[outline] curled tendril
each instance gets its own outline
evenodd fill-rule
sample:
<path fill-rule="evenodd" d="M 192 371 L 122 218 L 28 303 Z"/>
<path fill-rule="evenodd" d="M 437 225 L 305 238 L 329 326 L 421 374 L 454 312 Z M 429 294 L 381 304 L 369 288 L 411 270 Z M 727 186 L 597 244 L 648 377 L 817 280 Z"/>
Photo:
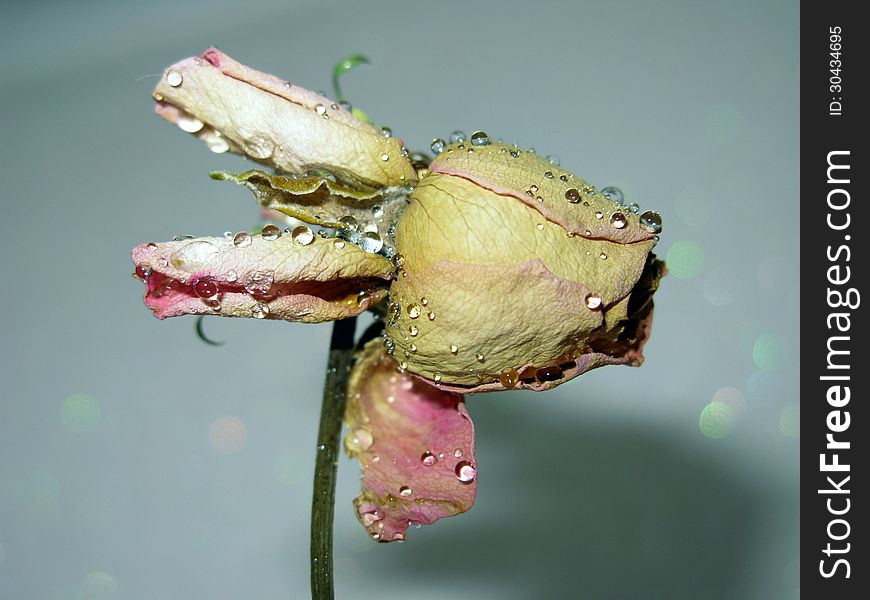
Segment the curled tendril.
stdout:
<path fill-rule="evenodd" d="M 195 328 L 196 336 L 203 342 L 209 345 L 216 346 L 222 346 L 226 342 L 221 342 L 210 339 L 205 333 L 203 328 L 204 316 L 201 315 L 196 318 L 195 323 Z"/>
<path fill-rule="evenodd" d="M 345 57 L 336 63 L 333 70 L 332 79 L 332 83 L 335 97 L 340 102 L 347 102 L 340 85 L 340 79 L 343 74 L 353 69 L 362 64 L 370 64 L 369 59 L 365 56 L 361 54 L 354 54 Z M 352 107 L 351 111 L 354 116 L 363 121 L 370 123 L 371 121 L 364 112 Z"/>

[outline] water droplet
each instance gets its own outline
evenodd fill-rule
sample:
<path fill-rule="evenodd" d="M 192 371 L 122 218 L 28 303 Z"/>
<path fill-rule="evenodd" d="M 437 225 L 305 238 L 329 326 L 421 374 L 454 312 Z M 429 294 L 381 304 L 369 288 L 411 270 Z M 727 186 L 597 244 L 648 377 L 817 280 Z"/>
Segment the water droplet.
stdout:
<path fill-rule="evenodd" d="M 540 382 L 553 381 L 561 379 L 563 372 L 560 366 L 548 366 L 537 369 L 535 376 Z"/>
<path fill-rule="evenodd" d="M 339 224 L 340 222 L 342 228 L 353 231 L 357 231 L 359 227 L 357 220 L 353 216 L 344 216 L 339 219 Z"/>
<path fill-rule="evenodd" d="M 252 314 L 254 318 L 261 319 L 265 318 L 269 313 L 269 308 L 267 304 L 261 303 L 256 303 L 252 310 Z"/>
<path fill-rule="evenodd" d="M 603 260 L 607 259 L 607 254 L 603 252 L 602 251 L 599 255 L 599 258 Z"/>
<path fill-rule="evenodd" d="M 197 133 L 204 127 L 204 123 L 192 115 L 186 113 L 179 116 L 176 125 L 182 130 L 188 133 Z"/>
<path fill-rule="evenodd" d="M 453 456 L 458 458 L 462 456 L 462 451 L 460 448 L 456 448 L 453 452 Z"/>
<path fill-rule="evenodd" d="M 421 308 L 417 303 L 412 303 L 407 306 L 407 313 L 411 319 L 415 319 L 419 317 L 421 313 Z"/>
<path fill-rule="evenodd" d="M 152 242 L 151 242 L 147 244 L 146 248 L 150 251 L 154 251 L 158 249 L 158 245 L 156 243 Z"/>
<path fill-rule="evenodd" d="M 383 217 L 385 213 L 383 207 L 379 205 L 376 205 L 372 207 L 372 214 L 374 218 L 379 219 Z"/>
<path fill-rule="evenodd" d="M 518 150 L 510 150 L 509 152 L 510 156 L 514 158 L 518 158 L 520 153 L 519 152 Z"/>
<path fill-rule="evenodd" d="M 588 309 L 592 310 L 596 310 L 600 309 L 602 304 L 602 300 L 600 296 L 593 293 L 589 293 L 585 298 L 585 304 Z"/>
<path fill-rule="evenodd" d="M 477 353 L 476 356 L 477 361 L 482 363 L 485 362 L 485 356 L 482 354 L 481 353 Z"/>
<path fill-rule="evenodd" d="M 383 137 L 388 138 L 392 137 L 392 132 L 390 128 L 385 126 L 380 128 L 380 135 Z"/>
<path fill-rule="evenodd" d="M 428 300 L 427 298 L 423 297 L 421 299 L 421 304 L 424 306 L 428 306 L 429 301 Z"/>
<path fill-rule="evenodd" d="M 512 388 L 516 386 L 519 381 L 519 374 L 517 370 L 513 368 L 508 368 L 502 372 L 499 376 L 499 380 L 502 385 L 506 388 Z"/>
<path fill-rule="evenodd" d="M 141 279 L 145 280 L 149 278 L 152 273 L 152 269 L 149 265 L 143 264 L 138 264 L 135 268 L 135 276 Z"/>
<path fill-rule="evenodd" d="M 345 242 L 344 242 L 340 240 L 335 240 L 333 243 L 334 247 L 338 249 L 341 249 L 345 247 Z"/>
<path fill-rule="evenodd" d="M 274 272 L 269 270 L 257 271 L 252 272 L 244 286 L 247 292 L 254 295 L 266 295 L 271 288 L 274 280 Z"/>
<path fill-rule="evenodd" d="M 536 223 L 536 228 L 541 231 L 543 231 L 545 227 L 544 223 L 538 223 L 537 225 Z"/>
<path fill-rule="evenodd" d="M 403 497 L 407 497 L 411 496 L 413 492 L 411 488 L 407 486 L 401 486 L 399 489 L 399 494 Z"/>
<path fill-rule="evenodd" d="M 409 328 L 409 333 L 412 337 L 416 337 L 417 336 L 419 331 L 417 326 L 412 324 Z"/>
<path fill-rule="evenodd" d="M 352 448 L 362 451 L 369 449 L 373 445 L 374 439 L 372 434 L 368 430 L 361 428 L 357 428 L 352 431 L 348 441 Z"/>
<path fill-rule="evenodd" d="M 418 352 L 417 351 L 417 345 L 412 343 L 409 348 L 412 353 Z"/>
<path fill-rule="evenodd" d="M 208 241 L 202 240 L 198 240 L 187 243 L 171 256 L 171 262 L 172 264 L 192 272 L 204 268 L 214 261 L 221 251 L 216 245 Z"/>
<path fill-rule="evenodd" d="M 461 483 L 469 483 L 473 482 L 476 476 L 476 468 L 468 461 L 463 460 L 457 463 L 455 469 L 455 474 Z"/>
<path fill-rule="evenodd" d="M 173 69 L 167 73 L 166 80 L 169 85 L 173 87 L 178 87 L 182 84 L 183 80 L 182 74 L 178 71 Z"/>
<path fill-rule="evenodd" d="M 261 231 L 261 235 L 265 240 L 272 241 L 280 237 L 281 236 L 281 232 L 280 228 L 272 224 L 268 224 L 263 227 Z"/>
<path fill-rule="evenodd" d="M 213 135 L 208 135 L 203 138 L 209 148 L 213 153 L 220 154 L 227 152 L 229 149 L 229 143 L 217 132 L 213 132 Z"/>
<path fill-rule="evenodd" d="M 581 201 L 581 196 L 579 192 L 576 188 L 569 188 L 565 193 L 565 198 L 569 201 L 567 202 L 575 204 Z"/>
<path fill-rule="evenodd" d="M 450 349 L 451 353 L 455 355 L 456 354 L 458 353 L 458 346 L 454 344 L 451 344 Z"/>
<path fill-rule="evenodd" d="M 472 145 L 477 146 L 485 146 L 490 144 L 490 139 L 488 135 L 484 132 L 480 131 L 474 131 L 471 136 L 471 141 Z"/>
<path fill-rule="evenodd" d="M 560 160 L 558 156 L 554 155 L 549 155 L 545 158 L 549 163 L 553 165 L 558 166 L 560 165 Z"/>
<path fill-rule="evenodd" d="M 426 466 L 432 466 L 438 462 L 438 458 L 431 452 L 427 451 L 422 454 L 420 459 L 422 464 Z"/>
<path fill-rule="evenodd" d="M 434 382 L 437 384 L 439 384 L 440 383 L 442 379 L 442 375 L 439 373 L 435 373 L 433 377 Z"/>
<path fill-rule="evenodd" d="M 450 138 L 451 143 L 461 143 L 466 141 L 466 135 L 462 130 L 457 130 L 451 133 Z"/>
<path fill-rule="evenodd" d="M 193 289 L 196 295 L 201 298 L 212 298 L 219 292 L 218 284 L 210 277 L 202 277 L 193 283 Z"/>
<path fill-rule="evenodd" d="M 261 136 L 256 136 L 245 143 L 246 152 L 253 158 L 259 160 L 264 160 L 270 158 L 273 154 L 276 145 L 268 138 Z"/>
<path fill-rule="evenodd" d="M 380 156 L 380 159 L 385 162 L 389 160 L 389 155 L 385 153 Z"/>
<path fill-rule="evenodd" d="M 653 211 L 648 210 L 640 215 L 640 226 L 645 230 L 651 233 L 657 234 L 662 231 L 662 220 L 660 215 Z"/>
<path fill-rule="evenodd" d="M 163 268 L 167 267 L 168 265 L 168 261 L 165 257 L 162 257 L 158 258 L 157 263 L 158 267 Z"/>
<path fill-rule="evenodd" d="M 441 138 L 436 138 L 431 142 L 430 148 L 433 154 L 437 155 L 443 152 L 447 143 Z"/>
<path fill-rule="evenodd" d="M 399 253 L 397 253 L 393 256 L 392 260 L 392 264 L 396 267 L 399 268 L 403 266 L 405 262 L 405 259 L 403 255 Z"/>
<path fill-rule="evenodd" d="M 317 115 L 324 116 L 326 113 L 326 106 L 323 104 L 319 103 L 315 105 L 314 109 Z"/>
<path fill-rule="evenodd" d="M 639 214 L 639 205 L 636 203 L 632 203 L 627 206 L 627 209 L 631 212 L 635 214 Z"/>
<path fill-rule="evenodd" d="M 291 238 L 294 243 L 301 246 L 306 246 L 312 243 L 315 237 L 313 232 L 309 226 L 301 225 L 293 229 L 291 233 Z"/>
<path fill-rule="evenodd" d="M 620 212 L 614 212 L 610 218 L 610 225 L 616 229 L 621 229 L 626 227 L 627 221 L 625 215 Z"/>
<path fill-rule="evenodd" d="M 604 187 L 600 192 L 603 196 L 616 204 L 620 205 L 624 205 L 624 197 L 622 192 L 619 188 L 612 186 Z"/>
<path fill-rule="evenodd" d="M 554 177 L 554 175 L 552 171 L 546 171 L 544 174 L 544 176 L 548 179 L 553 179 Z"/>
<path fill-rule="evenodd" d="M 251 236 L 246 232 L 242 231 L 235 234 L 233 238 L 233 244 L 237 247 L 242 248 L 250 246 L 252 242 Z"/>
<path fill-rule="evenodd" d="M 237 273 L 234 270 L 230 270 L 226 272 L 225 277 L 226 281 L 231 283 L 237 281 L 238 277 Z"/>
<path fill-rule="evenodd" d="M 368 253 L 378 253 L 383 247 L 384 243 L 380 235 L 375 232 L 366 232 L 360 237 L 359 246 L 362 250 Z"/>
<path fill-rule="evenodd" d="M 433 321 L 434 321 L 436 317 L 435 313 L 430 311 L 427 315 L 428 320 Z"/>

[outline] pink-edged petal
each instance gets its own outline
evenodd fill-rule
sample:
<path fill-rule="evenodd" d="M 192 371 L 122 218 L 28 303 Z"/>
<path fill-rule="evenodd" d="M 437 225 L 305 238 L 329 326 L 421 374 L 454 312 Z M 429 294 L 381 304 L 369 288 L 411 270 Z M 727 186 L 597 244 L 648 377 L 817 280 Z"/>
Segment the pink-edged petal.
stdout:
<path fill-rule="evenodd" d="M 339 240 L 320 238 L 305 227 L 273 239 L 279 232 L 273 227 L 266 236 L 241 232 L 233 238 L 195 238 L 159 243 L 141 244 L 133 248 L 134 275 L 146 281 L 145 303 L 159 319 L 188 314 L 263 318 L 307 322 L 320 322 L 345 318 L 358 315 L 385 297 L 392 270 L 390 262 L 382 256 L 366 253 L 357 247 Z"/>
<path fill-rule="evenodd" d="M 653 239 L 655 234 L 641 226 L 638 215 L 611 201 L 582 179 L 563 169 L 548 162 L 531 151 L 520 150 L 506 144 L 494 143 L 465 149 L 464 144 L 452 144 L 436 157 L 429 166 L 430 171 L 463 178 L 508 199 L 519 200 L 538 212 L 549 221 L 558 224 L 571 234 L 596 239 L 604 239 L 624 244 Z"/>
<path fill-rule="evenodd" d="M 351 373 L 348 390 L 348 403 L 345 418 L 348 430 L 345 440 L 347 454 L 358 459 L 362 469 L 362 491 L 354 502 L 358 518 L 374 540 L 384 542 L 404 540 L 409 525 L 428 524 L 441 518 L 465 512 L 472 506 L 476 494 L 477 468 L 474 456 L 474 431 L 461 395 L 443 390 L 419 378 L 399 372 L 397 363 L 387 355 L 380 340 L 374 340 L 365 347 Z"/>
<path fill-rule="evenodd" d="M 401 139 L 382 137 L 372 126 L 357 119 L 347 110 L 333 101 L 278 78 L 242 65 L 213 47 L 198 57 L 187 58 L 167 68 L 153 93 L 157 115 L 204 140 L 214 152 L 231 151 L 286 172 L 300 174 L 310 171 L 323 171 L 331 174 L 344 183 L 367 189 L 401 185 L 416 180 L 416 173 L 404 153 Z"/>

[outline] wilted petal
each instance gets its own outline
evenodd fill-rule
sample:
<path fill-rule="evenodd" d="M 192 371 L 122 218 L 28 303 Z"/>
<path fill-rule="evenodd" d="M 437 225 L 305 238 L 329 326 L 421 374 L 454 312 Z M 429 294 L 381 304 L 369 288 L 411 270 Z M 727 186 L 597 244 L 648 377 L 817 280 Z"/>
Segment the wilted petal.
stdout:
<path fill-rule="evenodd" d="M 407 527 L 412 524 L 427 524 L 468 510 L 473 503 L 476 491 L 476 464 L 474 456 L 473 426 L 460 395 L 442 390 L 418 378 L 397 372 L 397 363 L 387 355 L 380 340 L 374 340 L 367 345 L 351 374 L 348 390 L 348 403 L 345 418 L 348 430 L 344 446 L 349 456 L 358 458 L 363 471 L 362 492 L 354 501 L 358 517 L 374 539 L 384 542 L 404 539 Z"/>
<path fill-rule="evenodd" d="M 397 185 L 416 179 L 415 171 L 403 153 L 401 139 L 382 137 L 372 126 L 357 119 L 337 103 L 278 78 L 242 65 L 216 49 L 209 49 L 199 57 L 185 59 L 168 68 L 153 93 L 157 114 L 202 139 L 216 152 L 231 151 L 243 154 L 254 160 L 289 173 L 305 174 L 310 171 L 324 171 L 351 185 L 372 189 Z"/>
<path fill-rule="evenodd" d="M 404 194 L 398 192 L 394 193 L 356 190 L 322 177 L 312 177 L 296 178 L 274 175 L 258 170 L 251 170 L 237 175 L 226 172 L 211 172 L 212 179 L 233 182 L 246 187 L 252 191 L 263 209 L 275 210 L 305 222 L 325 227 L 341 228 L 340 217 L 352 216 L 361 224 L 368 222 L 383 223 L 394 223 L 408 202 Z"/>
<path fill-rule="evenodd" d="M 527 150 L 520 150 L 504 144 L 493 143 L 489 145 L 463 149 L 456 144 L 450 146 L 433 160 L 429 168 L 433 172 L 464 178 L 499 195 L 517 199 L 539 212 L 546 219 L 558 224 L 571 234 L 623 243 L 630 243 L 653 239 L 655 234 L 640 227 L 638 216 L 609 200 L 582 179 Z"/>
<path fill-rule="evenodd" d="M 132 249 L 132 259 L 136 266 L 135 275 L 146 281 L 145 303 L 159 319 L 187 314 L 195 314 L 278 319 L 307 322 L 322 322 L 358 315 L 385 297 L 392 269 L 390 262 L 381 256 L 364 252 L 360 248 L 337 240 L 320 238 L 305 227 L 293 234 L 286 234 L 272 240 L 257 234 L 240 233 L 234 238 L 196 238 L 160 243 L 141 244 Z"/>

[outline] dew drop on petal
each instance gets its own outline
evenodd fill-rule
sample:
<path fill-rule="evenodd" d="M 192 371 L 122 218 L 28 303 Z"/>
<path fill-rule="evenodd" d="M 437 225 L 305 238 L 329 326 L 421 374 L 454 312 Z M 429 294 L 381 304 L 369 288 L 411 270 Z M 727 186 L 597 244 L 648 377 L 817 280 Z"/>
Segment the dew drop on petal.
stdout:
<path fill-rule="evenodd" d="M 462 456 L 462 451 L 460 448 L 456 448 L 453 452 L 453 456 L 458 458 Z"/>
<path fill-rule="evenodd" d="M 204 298 L 213 298 L 218 292 L 218 286 L 214 279 L 210 277 L 202 277 L 193 283 L 193 290 L 197 297 Z"/>
<path fill-rule="evenodd" d="M 353 231 L 358 231 L 359 227 L 357 220 L 353 216 L 344 216 L 339 219 L 339 223 L 341 223 L 341 227 L 348 230 Z"/>
<path fill-rule="evenodd" d="M 421 309 L 419 305 L 415 303 L 407 305 L 407 311 L 408 315 L 411 319 L 415 319 L 419 317 L 421 313 Z"/>
<path fill-rule="evenodd" d="M 551 164 L 555 166 L 561 165 L 560 164 L 560 160 L 558 156 L 554 155 L 548 155 L 545 160 L 546 160 Z"/>
<path fill-rule="evenodd" d="M 380 235 L 376 232 L 366 232 L 361 235 L 359 243 L 359 247 L 364 251 L 368 253 L 378 253 L 383 247 L 383 241 Z"/>
<path fill-rule="evenodd" d="M 392 137 L 392 132 L 390 128 L 385 126 L 380 128 L 380 135 L 383 137 L 388 138 Z"/>
<path fill-rule="evenodd" d="M 152 242 L 151 242 L 147 244 L 146 248 L 150 251 L 154 251 L 158 249 L 158 245 L 156 243 Z"/>
<path fill-rule="evenodd" d="M 417 336 L 419 331 L 417 326 L 412 324 L 409 328 L 409 333 L 412 337 L 416 337 Z"/>
<path fill-rule="evenodd" d="M 471 462 L 463 460 L 463 461 L 458 462 L 455 468 L 455 474 L 459 481 L 463 483 L 469 483 L 473 482 L 476 476 L 476 470 Z"/>
<path fill-rule="evenodd" d="M 620 212 L 614 212 L 610 218 L 610 225 L 616 229 L 621 229 L 626 227 L 627 221 L 625 215 Z"/>
<path fill-rule="evenodd" d="M 476 131 L 472 133 L 471 138 L 470 138 L 472 145 L 477 146 L 485 146 L 490 144 L 490 138 L 485 132 L 481 131 Z"/>
<path fill-rule="evenodd" d="M 656 212 L 648 210 L 640 215 L 640 226 L 649 233 L 657 234 L 662 231 L 662 220 L 660 215 Z"/>
<path fill-rule="evenodd" d="M 605 196 L 606 198 L 619 205 L 623 205 L 624 201 L 624 196 L 622 192 L 619 188 L 613 186 L 609 186 L 601 189 L 601 194 Z"/>
<path fill-rule="evenodd" d="M 451 143 L 461 143 L 466 141 L 466 135 L 462 130 L 457 130 L 451 133 L 450 138 Z"/>
<path fill-rule="evenodd" d="M 152 269 L 149 265 L 143 264 L 138 264 L 135 268 L 135 275 L 137 278 L 145 280 L 149 278 L 152 273 Z"/>
<path fill-rule="evenodd" d="M 281 236 L 281 229 L 273 224 L 267 224 L 262 228 L 261 232 L 261 236 L 266 240 L 271 241 L 275 240 Z"/>
<path fill-rule="evenodd" d="M 440 383 L 442 379 L 442 375 L 439 373 L 435 373 L 433 377 L 434 382 L 437 384 L 439 384 Z"/>
<path fill-rule="evenodd" d="M 458 353 L 458 346 L 454 344 L 451 344 L 450 349 L 451 353 L 455 355 L 456 354 Z"/>
<path fill-rule="evenodd" d="M 512 388 L 516 386 L 519 381 L 519 374 L 517 370 L 513 368 L 508 368 L 503 371 L 499 376 L 499 380 L 502 385 L 506 388 Z"/>
<path fill-rule="evenodd" d="M 173 87 L 178 87 L 182 84 L 183 80 L 182 74 L 178 71 L 173 69 L 167 73 L 166 80 L 169 85 Z"/>
<path fill-rule="evenodd" d="M 399 489 L 399 494 L 403 497 L 407 497 L 411 496 L 413 492 L 411 488 L 407 486 L 401 486 Z"/>
<path fill-rule="evenodd" d="M 581 196 L 579 191 L 575 188 L 569 188 L 565 193 L 565 197 L 568 202 L 575 204 L 581 201 Z"/>
<path fill-rule="evenodd" d="M 432 466 L 438 462 L 438 458 L 431 452 L 427 451 L 422 454 L 420 459 L 422 464 L 425 466 Z"/>
<path fill-rule="evenodd" d="M 437 155 L 443 152 L 447 143 L 441 138 L 436 138 L 431 142 L 430 148 L 433 154 Z"/>
<path fill-rule="evenodd" d="M 600 309 L 602 304 L 602 300 L 600 296 L 593 293 L 589 293 L 585 298 L 585 304 L 588 309 L 592 310 L 596 310 Z"/>
<path fill-rule="evenodd" d="M 326 111 L 326 106 L 323 104 L 317 103 L 314 108 L 315 112 L 315 113 L 321 116 L 325 115 Z"/>
<path fill-rule="evenodd" d="M 374 439 L 372 433 L 365 429 L 361 428 L 356 428 L 351 434 L 349 438 L 349 444 L 355 449 L 362 451 L 369 449 L 373 445 Z"/>
<path fill-rule="evenodd" d="M 250 246 L 252 242 L 252 238 L 246 231 L 242 231 L 235 234 L 233 238 L 233 244 L 237 247 L 242 248 Z"/>
<path fill-rule="evenodd" d="M 306 246 L 310 244 L 314 241 L 314 234 L 310 227 L 302 225 L 293 229 L 291 233 L 291 238 L 294 243 L 301 246 Z"/>
<path fill-rule="evenodd" d="M 485 361 L 485 356 L 481 353 L 477 353 L 476 356 L 477 361 L 482 363 L 483 362 Z"/>
<path fill-rule="evenodd" d="M 168 261 L 165 257 L 160 257 L 157 261 L 157 265 L 162 268 L 164 268 L 168 266 Z"/>
<path fill-rule="evenodd" d="M 345 242 L 344 242 L 340 240 L 335 240 L 333 243 L 334 247 L 338 249 L 341 249 L 345 247 Z"/>
<path fill-rule="evenodd" d="M 254 318 L 261 319 L 265 318 L 269 313 L 269 308 L 267 304 L 261 303 L 256 303 L 252 310 L 252 315 Z"/>
<path fill-rule="evenodd" d="M 204 127 L 204 123 L 200 120 L 193 116 L 188 114 L 182 114 L 177 121 L 177 126 L 183 131 L 190 133 L 197 133 Z"/>
<path fill-rule="evenodd" d="M 607 258 L 607 254 L 603 252 L 599 254 L 599 258 L 603 260 L 604 260 Z"/>

